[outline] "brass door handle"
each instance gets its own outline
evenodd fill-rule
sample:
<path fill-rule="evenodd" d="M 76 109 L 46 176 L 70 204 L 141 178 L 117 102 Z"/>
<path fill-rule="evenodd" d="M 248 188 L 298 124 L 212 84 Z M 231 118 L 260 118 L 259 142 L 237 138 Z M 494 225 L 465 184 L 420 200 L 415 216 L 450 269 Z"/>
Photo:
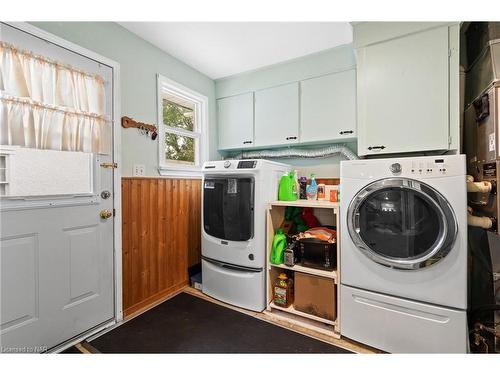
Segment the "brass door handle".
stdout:
<path fill-rule="evenodd" d="M 104 168 L 118 168 L 118 164 L 116 163 L 101 163 L 100 166 Z"/>
<path fill-rule="evenodd" d="M 107 219 L 111 217 L 112 215 L 113 217 L 113 215 L 112 211 L 108 210 L 109 209 L 105 209 L 100 211 L 100 217 L 103 219 Z"/>

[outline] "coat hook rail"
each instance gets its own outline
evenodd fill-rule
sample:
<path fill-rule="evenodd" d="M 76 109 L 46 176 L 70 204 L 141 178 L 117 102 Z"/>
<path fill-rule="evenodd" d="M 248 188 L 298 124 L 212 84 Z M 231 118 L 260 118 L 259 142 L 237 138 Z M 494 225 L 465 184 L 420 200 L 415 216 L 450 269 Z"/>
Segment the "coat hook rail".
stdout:
<path fill-rule="evenodd" d="M 136 128 L 142 131 L 147 135 L 151 134 L 151 139 L 154 140 L 157 138 L 157 127 L 154 125 L 152 125 L 136 121 L 129 117 L 125 116 L 123 116 L 121 120 L 122 127 L 125 128 Z"/>

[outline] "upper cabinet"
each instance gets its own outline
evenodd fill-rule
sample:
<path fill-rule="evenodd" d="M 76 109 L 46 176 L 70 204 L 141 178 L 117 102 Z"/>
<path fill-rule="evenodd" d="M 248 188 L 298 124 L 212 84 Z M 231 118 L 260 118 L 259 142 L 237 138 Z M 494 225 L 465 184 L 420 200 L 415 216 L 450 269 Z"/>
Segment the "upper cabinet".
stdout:
<path fill-rule="evenodd" d="M 217 101 L 218 130 L 219 142 L 219 149 L 223 149 L 227 150 L 234 149 L 239 149 L 253 146 L 254 136 L 253 132 L 254 122 L 254 93 L 246 93 L 240 95 L 219 99 Z"/>
<path fill-rule="evenodd" d="M 301 81 L 300 120 L 301 128 L 300 139 L 301 143 L 320 142 L 327 140 L 342 140 L 356 137 L 356 69 L 351 69 L 346 71 Z"/>
<path fill-rule="evenodd" d="M 279 86 L 257 91 L 255 93 L 255 147 L 286 145 L 299 142 L 299 85 L 297 81 L 293 83 Z"/>
<path fill-rule="evenodd" d="M 458 112 L 458 27 L 445 25 L 424 30 L 405 35 L 383 35 L 388 32 L 383 23 L 374 25 L 372 31 L 363 38 L 368 39 L 379 33 L 385 38 L 381 41 L 368 40 L 366 45 L 357 46 L 357 102 L 358 124 L 358 153 L 362 155 L 414 152 L 454 149 L 459 145 L 458 136 L 459 121 Z M 356 33 L 356 25 L 354 37 L 363 37 Z M 371 25 L 360 25 L 365 29 Z"/>
<path fill-rule="evenodd" d="M 351 140 L 356 137 L 356 70 L 352 68 L 347 70 L 300 81 L 243 94 L 217 99 L 218 113 L 219 150 L 225 150 L 251 148 L 260 148 L 298 144 L 329 143 Z"/>

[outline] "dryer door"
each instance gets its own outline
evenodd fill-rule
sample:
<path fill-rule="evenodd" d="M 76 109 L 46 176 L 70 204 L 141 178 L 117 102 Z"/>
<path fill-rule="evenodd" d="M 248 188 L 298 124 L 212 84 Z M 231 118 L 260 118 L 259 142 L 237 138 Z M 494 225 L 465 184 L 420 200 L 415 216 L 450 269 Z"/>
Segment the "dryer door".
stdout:
<path fill-rule="evenodd" d="M 457 221 L 454 213 L 449 203 L 438 191 L 426 184 L 416 180 L 404 178 L 388 178 L 371 183 L 358 192 L 349 205 L 347 216 L 347 224 L 350 237 L 359 249 L 368 257 L 378 263 L 392 268 L 410 270 L 426 267 L 438 261 L 447 255 L 453 246 L 457 233 Z"/>
<path fill-rule="evenodd" d="M 222 240 L 239 241 L 247 241 L 254 236 L 254 177 L 205 177 L 203 184 L 203 228 L 207 234 Z"/>

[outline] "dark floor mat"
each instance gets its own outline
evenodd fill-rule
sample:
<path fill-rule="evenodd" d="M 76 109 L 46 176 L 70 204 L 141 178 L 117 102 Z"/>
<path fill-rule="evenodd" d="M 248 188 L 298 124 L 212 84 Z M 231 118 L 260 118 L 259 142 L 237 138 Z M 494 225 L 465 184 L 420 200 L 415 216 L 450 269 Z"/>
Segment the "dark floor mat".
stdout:
<path fill-rule="evenodd" d="M 72 346 L 61 352 L 61 354 L 81 354 L 83 353 L 74 346 Z"/>
<path fill-rule="evenodd" d="M 351 353 L 343 349 L 308 337 L 257 319 L 253 317 L 185 293 L 182 293 L 111 331 L 90 342 L 101 353 Z"/>

